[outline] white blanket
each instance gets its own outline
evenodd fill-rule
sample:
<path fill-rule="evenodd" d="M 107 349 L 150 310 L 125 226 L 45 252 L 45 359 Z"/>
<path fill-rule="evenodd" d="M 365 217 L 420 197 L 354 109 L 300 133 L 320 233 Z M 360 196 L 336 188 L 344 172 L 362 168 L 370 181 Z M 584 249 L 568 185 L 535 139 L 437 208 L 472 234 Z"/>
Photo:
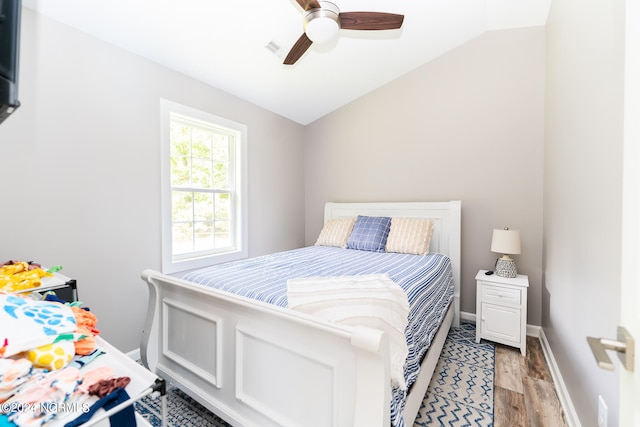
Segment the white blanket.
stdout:
<path fill-rule="evenodd" d="M 287 280 L 287 290 L 288 306 L 293 309 L 320 317 L 326 320 L 340 324 L 355 326 L 365 326 L 384 331 L 387 335 L 390 343 L 391 363 L 390 372 L 392 385 L 405 390 L 404 366 L 408 351 L 405 334 L 408 321 L 409 305 L 407 296 L 403 289 L 386 274 L 372 274 L 352 276 L 295 278 Z"/>

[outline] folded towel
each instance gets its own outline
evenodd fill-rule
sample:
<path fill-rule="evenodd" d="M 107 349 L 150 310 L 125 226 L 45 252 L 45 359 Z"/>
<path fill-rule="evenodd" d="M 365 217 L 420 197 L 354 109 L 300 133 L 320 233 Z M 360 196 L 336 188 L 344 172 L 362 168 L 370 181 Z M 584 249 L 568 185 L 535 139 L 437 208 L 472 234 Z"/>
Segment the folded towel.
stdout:
<path fill-rule="evenodd" d="M 404 366 L 408 352 L 405 333 L 408 321 L 409 305 L 407 296 L 403 289 L 386 274 L 372 274 L 372 275 L 296 278 L 287 280 L 287 295 L 289 308 L 317 316 L 325 320 L 340 324 L 355 326 L 365 326 L 384 331 L 389 338 L 391 362 L 390 372 L 392 385 L 406 390 L 406 382 L 404 376 Z"/>

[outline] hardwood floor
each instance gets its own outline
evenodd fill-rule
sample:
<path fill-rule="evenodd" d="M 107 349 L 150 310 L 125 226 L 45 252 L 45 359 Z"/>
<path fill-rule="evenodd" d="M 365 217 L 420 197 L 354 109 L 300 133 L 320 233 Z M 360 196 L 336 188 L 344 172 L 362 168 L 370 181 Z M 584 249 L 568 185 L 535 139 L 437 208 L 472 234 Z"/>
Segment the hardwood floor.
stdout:
<path fill-rule="evenodd" d="M 532 337 L 527 337 L 527 354 L 524 358 L 517 348 L 496 344 L 495 363 L 494 404 L 494 427 L 561 427 L 568 426 L 555 390 L 552 378 L 543 354 L 539 339 Z"/>

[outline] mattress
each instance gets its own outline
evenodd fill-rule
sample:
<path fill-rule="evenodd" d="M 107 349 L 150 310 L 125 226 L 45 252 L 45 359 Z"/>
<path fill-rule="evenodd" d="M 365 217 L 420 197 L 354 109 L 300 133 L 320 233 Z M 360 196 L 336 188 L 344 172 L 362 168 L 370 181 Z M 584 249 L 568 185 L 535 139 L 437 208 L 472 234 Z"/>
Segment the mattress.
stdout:
<path fill-rule="evenodd" d="M 185 280 L 287 308 L 287 280 L 291 278 L 343 276 L 385 273 L 406 291 L 410 307 L 406 332 L 408 354 L 404 374 L 408 390 L 418 376 L 420 363 L 439 327 L 453 298 L 454 286 L 450 259 L 444 254 L 429 254 L 425 256 L 393 253 L 382 253 L 323 246 L 312 246 L 218 265 L 190 272 L 183 277 Z M 406 398 L 406 391 L 394 387 L 392 391 L 391 414 L 392 426 L 404 426 L 402 414 Z"/>

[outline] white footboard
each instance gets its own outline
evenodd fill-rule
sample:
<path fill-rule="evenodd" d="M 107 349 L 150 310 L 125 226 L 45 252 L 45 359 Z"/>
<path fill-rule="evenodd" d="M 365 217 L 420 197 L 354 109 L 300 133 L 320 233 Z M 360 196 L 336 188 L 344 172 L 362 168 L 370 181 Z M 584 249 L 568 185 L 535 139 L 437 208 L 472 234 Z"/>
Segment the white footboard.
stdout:
<path fill-rule="evenodd" d="M 323 322 L 307 315 L 194 284 L 146 269 L 142 276 L 149 286 L 150 300 L 141 349 L 143 361 L 147 367 L 183 390 L 233 426 L 390 426 L 390 387 L 388 338 L 380 331 L 367 328 L 351 328 Z"/>

